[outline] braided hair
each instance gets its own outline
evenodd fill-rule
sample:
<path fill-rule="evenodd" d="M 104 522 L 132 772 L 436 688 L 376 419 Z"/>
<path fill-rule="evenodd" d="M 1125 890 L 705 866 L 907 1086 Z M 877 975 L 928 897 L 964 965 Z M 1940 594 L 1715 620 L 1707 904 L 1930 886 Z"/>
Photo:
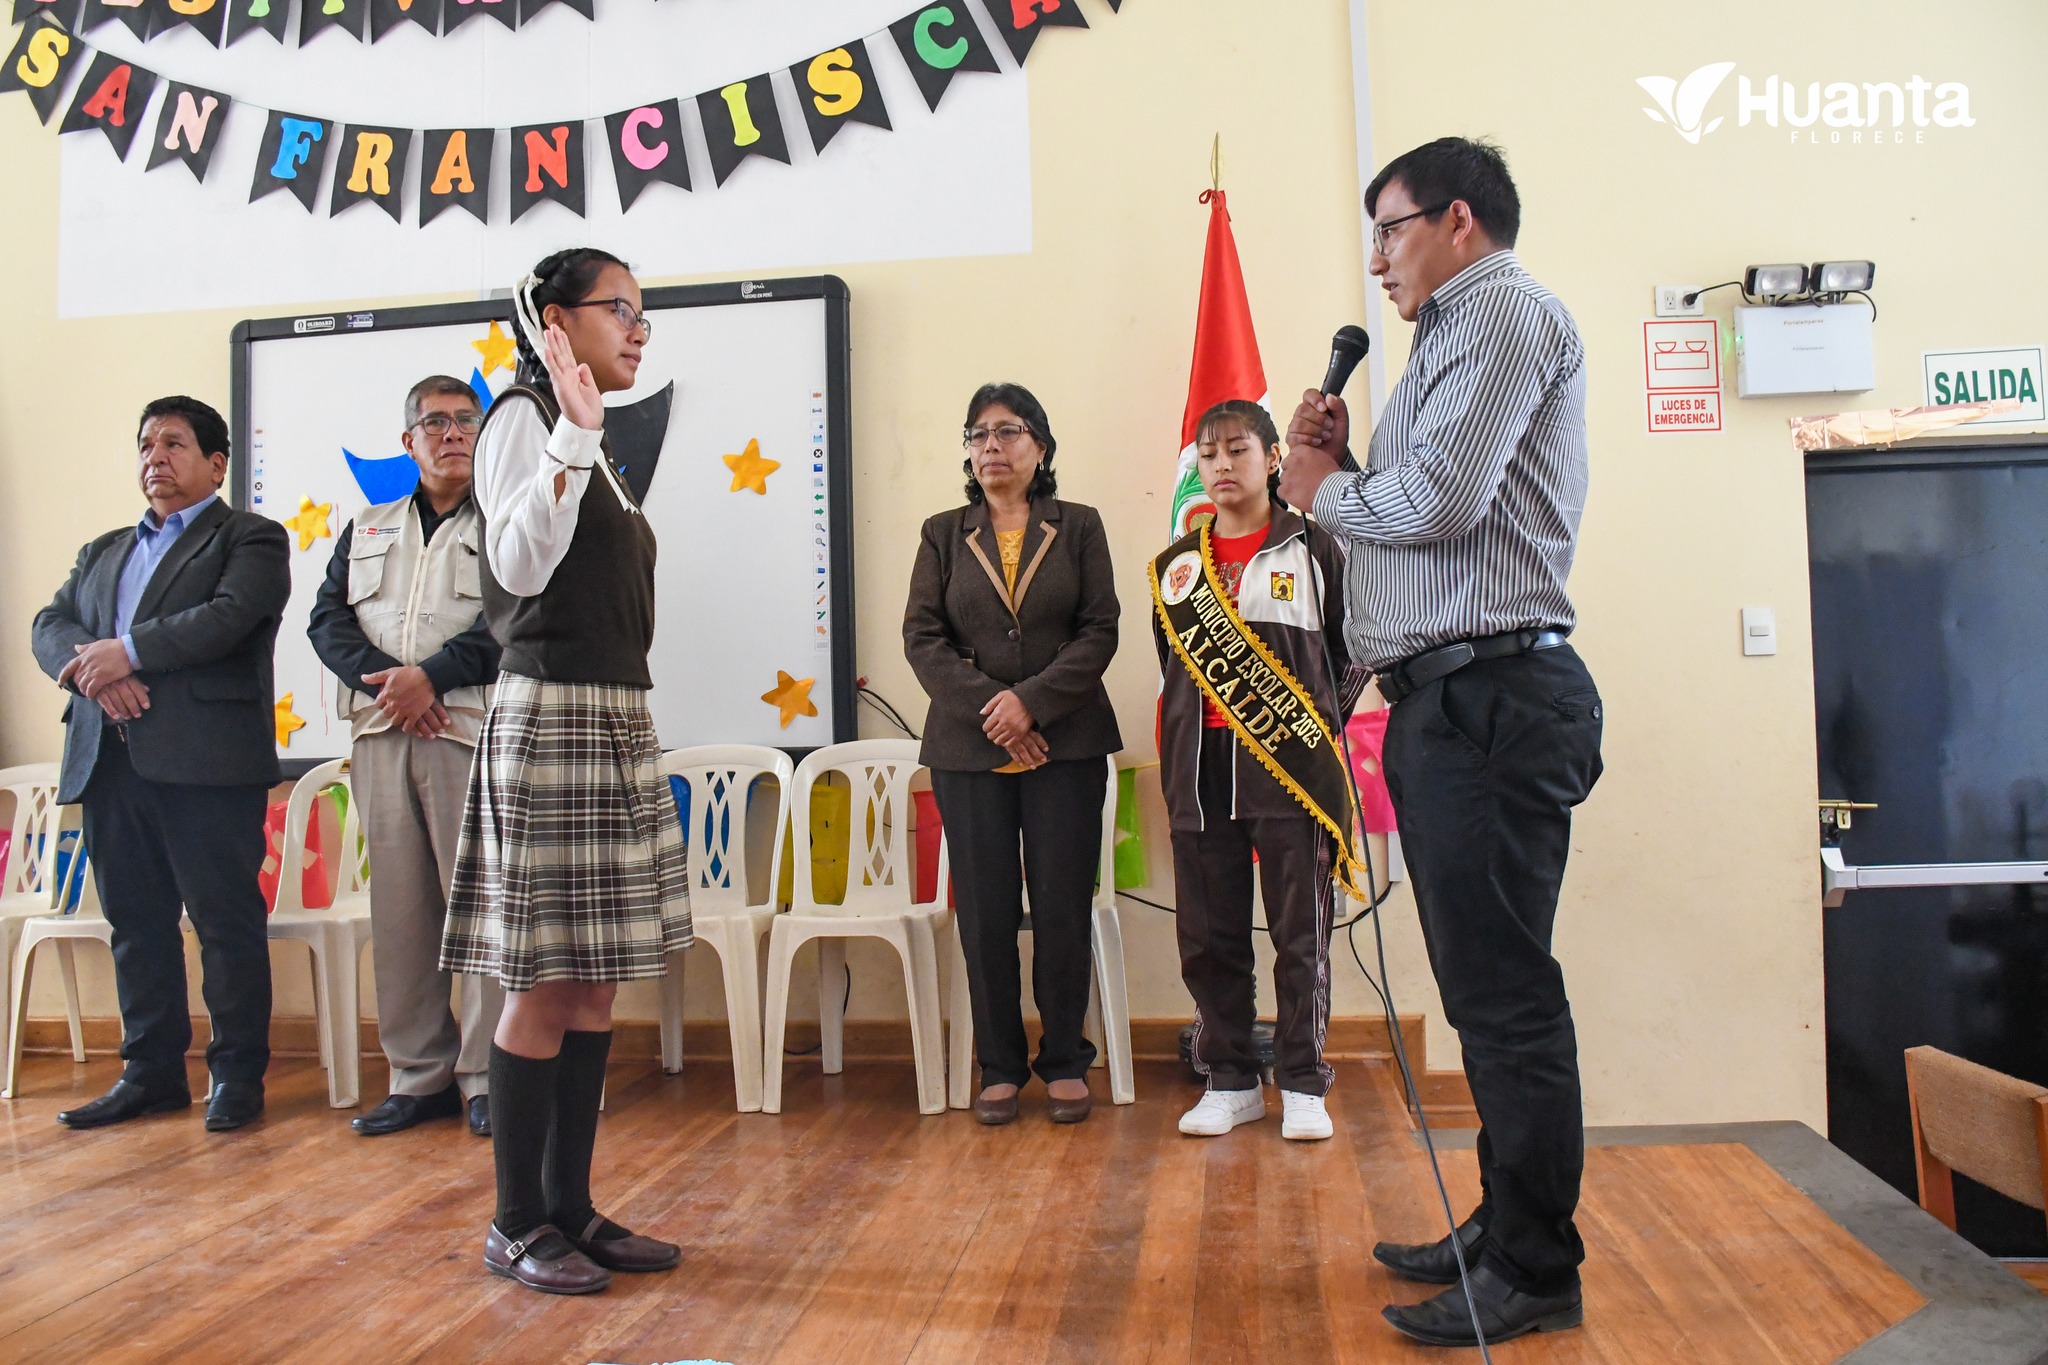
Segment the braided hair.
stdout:
<path fill-rule="evenodd" d="M 1195 443 L 1219 439 L 1225 425 L 1234 424 L 1258 443 L 1262 454 L 1268 454 L 1281 442 L 1274 419 L 1263 405 L 1247 400 L 1225 400 L 1214 405 L 1204 412 L 1198 423 Z M 1280 474 L 1277 469 L 1270 472 L 1267 483 L 1269 496 L 1276 504 L 1286 505 L 1279 495 Z"/>
<path fill-rule="evenodd" d="M 595 285 L 597 278 L 608 264 L 628 268 L 621 259 L 595 247 L 579 247 L 556 252 L 543 259 L 514 287 L 513 298 L 517 353 L 517 382 L 546 389 L 551 385 L 540 352 L 545 334 L 544 309 L 551 304 L 578 303 Z"/>

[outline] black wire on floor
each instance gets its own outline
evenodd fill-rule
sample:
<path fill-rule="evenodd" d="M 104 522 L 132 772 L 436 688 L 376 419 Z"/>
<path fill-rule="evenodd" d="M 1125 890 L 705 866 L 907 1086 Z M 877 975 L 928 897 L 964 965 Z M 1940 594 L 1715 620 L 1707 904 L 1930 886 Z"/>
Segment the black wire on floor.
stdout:
<path fill-rule="evenodd" d="M 820 1043 L 808 1048 L 799 1049 L 783 1048 L 784 1057 L 803 1057 L 817 1054 L 822 1051 L 822 1019 Z M 850 964 L 844 964 L 846 988 L 840 1007 L 842 1022 L 846 1009 L 850 1005 L 851 985 Z"/>

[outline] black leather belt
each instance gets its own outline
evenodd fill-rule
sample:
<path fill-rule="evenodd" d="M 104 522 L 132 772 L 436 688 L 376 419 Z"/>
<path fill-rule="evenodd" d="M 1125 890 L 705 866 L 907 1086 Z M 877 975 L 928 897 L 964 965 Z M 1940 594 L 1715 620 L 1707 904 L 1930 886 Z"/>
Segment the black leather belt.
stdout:
<path fill-rule="evenodd" d="M 1397 703 L 1414 692 L 1475 662 L 1553 648 L 1567 643 L 1565 633 L 1550 629 L 1527 629 L 1453 643 L 1420 653 L 1379 673 L 1374 681 L 1389 704 Z"/>

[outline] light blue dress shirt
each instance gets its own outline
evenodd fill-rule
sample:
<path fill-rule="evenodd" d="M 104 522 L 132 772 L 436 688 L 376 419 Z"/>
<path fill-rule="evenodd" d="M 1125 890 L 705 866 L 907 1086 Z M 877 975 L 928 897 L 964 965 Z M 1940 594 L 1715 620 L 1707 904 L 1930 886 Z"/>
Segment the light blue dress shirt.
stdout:
<path fill-rule="evenodd" d="M 131 667 L 140 667 L 130 631 L 139 602 L 154 572 L 184 530 L 219 498 L 217 492 L 186 509 L 171 514 L 158 525 L 154 509 L 146 511 L 138 524 L 136 542 L 124 565 L 117 587 L 116 631 L 123 644 Z"/>

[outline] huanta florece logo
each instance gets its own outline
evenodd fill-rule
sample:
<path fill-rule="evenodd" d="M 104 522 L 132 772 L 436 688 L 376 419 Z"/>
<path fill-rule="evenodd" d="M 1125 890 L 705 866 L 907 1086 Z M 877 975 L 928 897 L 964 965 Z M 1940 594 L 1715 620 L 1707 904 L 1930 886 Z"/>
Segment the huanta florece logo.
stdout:
<path fill-rule="evenodd" d="M 1932 83 L 1917 74 L 1905 81 L 1805 83 L 1770 74 L 1758 86 L 1746 75 L 1736 77 L 1736 126 L 1747 127 L 1755 120 L 1773 129 L 1790 128 L 1792 141 L 1821 142 L 1844 142 L 1842 130 L 1849 130 L 1848 143 L 1906 143 L 1909 123 L 1913 142 L 1922 142 L 1927 127 L 1956 128 L 1974 126 L 1968 86 L 1955 82 Z M 1652 121 L 1668 125 L 1684 140 L 1695 145 L 1724 125 L 1726 113 L 1710 115 L 1709 106 L 1737 64 L 1726 61 L 1702 65 L 1681 79 L 1658 75 L 1639 77 L 1636 82 L 1657 104 L 1642 109 Z"/>

